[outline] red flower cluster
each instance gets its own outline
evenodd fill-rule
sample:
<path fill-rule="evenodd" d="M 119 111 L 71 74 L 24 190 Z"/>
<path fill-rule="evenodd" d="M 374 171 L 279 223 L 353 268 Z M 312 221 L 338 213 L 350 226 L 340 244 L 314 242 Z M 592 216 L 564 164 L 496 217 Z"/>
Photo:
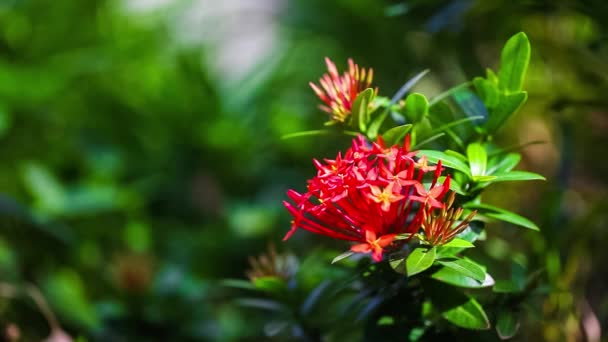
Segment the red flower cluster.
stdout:
<path fill-rule="evenodd" d="M 319 81 L 321 88 L 310 81 L 311 87 L 319 97 L 326 105 L 321 105 L 320 109 L 330 114 L 332 121 L 344 122 L 351 112 L 353 103 L 357 95 L 362 91 L 370 87 L 373 77 L 373 69 L 366 70 L 365 68 L 361 68 L 350 59 L 348 60 L 349 70 L 340 76 L 335 65 L 327 56 L 325 59 L 329 73 L 323 75 Z"/>
<path fill-rule="evenodd" d="M 380 261 L 386 248 L 393 244 L 397 235 L 407 233 L 413 234 L 418 233 L 425 219 L 431 216 L 433 210 L 446 207 L 441 201 L 449 190 L 450 176 L 441 185 L 437 182 L 442 170 L 441 161 L 435 166 L 429 166 L 425 157 L 416 157 L 416 152 L 409 151 L 409 135 L 402 146 L 386 147 L 381 137 L 374 143 L 367 142 L 363 136 L 353 139 L 352 145 L 343 156 L 339 153 L 335 160 L 314 161 L 318 174 L 308 182 L 308 192 L 301 194 L 293 190 L 288 191 L 288 196 L 294 203 L 283 201 L 293 218 L 291 230 L 286 234 L 284 240 L 288 239 L 299 227 L 311 232 L 338 239 L 359 242 L 351 247 L 351 251 L 363 253 L 372 252 L 373 260 Z M 429 190 L 422 184 L 425 174 L 433 172 Z"/>

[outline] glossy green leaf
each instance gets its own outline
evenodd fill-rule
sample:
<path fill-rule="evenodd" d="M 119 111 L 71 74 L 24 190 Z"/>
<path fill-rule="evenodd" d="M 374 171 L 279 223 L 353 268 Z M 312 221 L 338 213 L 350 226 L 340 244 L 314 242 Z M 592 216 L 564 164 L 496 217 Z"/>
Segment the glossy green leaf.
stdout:
<path fill-rule="evenodd" d="M 535 173 L 524 171 L 512 171 L 504 173 L 497 173 L 493 174 L 494 178 L 490 181 L 494 182 L 515 181 L 540 180 L 547 180 L 543 176 Z"/>
<path fill-rule="evenodd" d="M 368 123 L 370 119 L 369 116 L 369 105 L 372 101 L 375 93 L 372 88 L 367 88 L 358 94 L 353 103 L 351 110 L 353 125 L 358 128 L 361 132 L 366 132 Z"/>
<path fill-rule="evenodd" d="M 473 298 L 470 298 L 466 303 L 442 312 L 442 316 L 447 320 L 460 327 L 468 329 L 485 330 L 490 328 L 490 322 L 482 306 Z"/>
<path fill-rule="evenodd" d="M 470 167 L 471 174 L 473 177 L 485 175 L 487 163 L 487 154 L 484 147 L 479 143 L 472 143 L 467 146 L 467 155 Z"/>
<path fill-rule="evenodd" d="M 467 203 L 462 207 L 470 209 L 476 209 L 485 216 L 510 223 L 527 228 L 538 231 L 540 230 L 538 226 L 528 219 L 507 210 L 490 205 L 486 204 L 481 204 Z"/>
<path fill-rule="evenodd" d="M 447 243 L 441 246 L 443 248 L 449 247 L 464 248 L 471 248 L 476 247 L 472 243 L 466 240 L 458 238 L 454 238 L 454 239 Z"/>
<path fill-rule="evenodd" d="M 498 76 L 499 80 L 499 84 L 502 89 L 508 92 L 519 92 L 522 88 L 524 79 L 530 59 L 531 49 L 529 41 L 525 33 L 520 32 L 510 38 L 503 48 L 501 55 L 501 65 Z"/>
<path fill-rule="evenodd" d="M 395 144 L 399 144 L 402 143 L 405 136 L 410 130 L 412 127 L 411 123 L 410 124 L 402 125 L 394 127 L 388 130 L 382 135 L 383 139 L 387 145 L 387 146 L 391 146 Z"/>
<path fill-rule="evenodd" d="M 428 114 L 429 105 L 427 100 L 425 96 L 419 93 L 413 93 L 408 95 L 405 101 L 405 115 L 408 120 L 413 123 L 419 122 L 422 118 Z"/>
<path fill-rule="evenodd" d="M 456 286 L 460 287 L 469 288 L 479 288 L 490 287 L 494 285 L 494 280 L 487 272 L 484 281 L 479 281 L 473 278 L 466 276 L 459 272 L 447 267 L 443 267 L 431 275 L 432 278 L 445 283 Z"/>
<path fill-rule="evenodd" d="M 509 339 L 513 337 L 517 332 L 520 326 L 519 319 L 516 312 L 514 312 L 511 310 L 503 309 L 498 312 L 496 326 L 496 330 L 499 337 L 503 340 Z"/>
<path fill-rule="evenodd" d="M 475 263 L 466 259 L 456 259 L 458 260 L 443 261 L 439 261 L 439 265 L 440 264 L 453 270 L 465 276 L 472 278 L 481 282 L 485 281 L 485 275 L 486 273 L 482 267 Z"/>
<path fill-rule="evenodd" d="M 406 268 L 408 276 L 412 276 L 419 273 L 424 271 L 432 266 L 436 256 L 436 252 L 435 248 L 428 249 L 420 248 L 415 248 L 406 259 Z"/>
<path fill-rule="evenodd" d="M 430 162 L 437 163 L 440 159 L 443 165 L 450 168 L 460 171 L 464 173 L 470 177 L 471 173 L 469 167 L 463 162 L 456 157 L 447 154 L 443 152 L 432 150 L 420 150 L 417 156 L 421 156 L 425 155 Z"/>

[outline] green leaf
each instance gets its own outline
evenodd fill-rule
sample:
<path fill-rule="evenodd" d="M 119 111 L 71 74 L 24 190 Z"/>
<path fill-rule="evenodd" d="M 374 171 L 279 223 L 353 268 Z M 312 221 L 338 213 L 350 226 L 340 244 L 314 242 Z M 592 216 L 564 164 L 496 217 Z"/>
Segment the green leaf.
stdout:
<path fill-rule="evenodd" d="M 431 278 L 435 279 L 442 282 L 452 285 L 460 287 L 469 288 L 479 288 L 490 287 L 494 285 L 494 280 L 487 272 L 484 281 L 479 281 L 473 278 L 466 276 L 459 272 L 447 267 L 443 267 L 431 275 Z"/>
<path fill-rule="evenodd" d="M 325 130 L 311 130 L 309 131 L 305 131 L 292 133 L 284 135 L 280 138 L 283 140 L 289 139 L 297 137 L 309 136 L 324 135 L 331 134 L 331 131 Z"/>
<path fill-rule="evenodd" d="M 349 257 L 353 255 L 355 253 L 349 250 L 342 253 L 334 258 L 331 263 L 333 264 L 339 261 Z"/>
<path fill-rule="evenodd" d="M 485 275 L 486 273 L 482 267 L 475 263 L 465 259 L 456 259 L 458 260 L 443 261 L 439 261 L 439 265 L 440 264 L 451 269 L 456 271 L 461 274 L 467 276 L 482 282 L 485 280 Z"/>
<path fill-rule="evenodd" d="M 220 282 L 221 286 L 236 288 L 250 290 L 255 290 L 257 289 L 252 282 L 240 279 L 225 279 Z"/>
<path fill-rule="evenodd" d="M 521 216 L 507 210 L 490 205 L 486 204 L 481 204 L 467 203 L 462 207 L 469 209 L 477 209 L 485 216 L 510 223 L 527 228 L 538 231 L 540 230 L 538 226 L 531 221 Z"/>
<path fill-rule="evenodd" d="M 515 281 L 511 280 L 497 280 L 492 290 L 497 293 L 518 293 L 523 291 L 523 287 L 517 284 Z"/>
<path fill-rule="evenodd" d="M 413 93 L 408 95 L 405 101 L 405 115 L 408 120 L 413 123 L 419 122 L 422 118 L 428 114 L 429 105 L 427 100 L 425 96 L 419 93 Z"/>
<path fill-rule="evenodd" d="M 415 248 L 406 259 L 406 268 L 408 276 L 412 276 L 421 272 L 422 272 L 432 266 L 436 256 L 436 252 L 435 248 L 428 249 L 420 248 Z"/>
<path fill-rule="evenodd" d="M 382 125 L 384 121 L 387 117 L 389 113 L 389 109 L 385 110 L 372 121 L 367 131 L 367 135 L 370 140 L 375 140 L 378 135 L 379 130 Z"/>
<path fill-rule="evenodd" d="M 488 132 L 493 133 L 499 129 L 509 117 L 518 111 L 521 106 L 525 103 L 528 97 L 527 92 L 523 91 L 511 94 L 501 94 L 499 101 L 496 107 L 490 111 L 488 119 L 485 124 L 485 127 Z"/>
<path fill-rule="evenodd" d="M 400 143 L 408 132 L 409 132 L 412 127 L 411 123 L 410 124 L 402 125 L 394 127 L 386 131 L 382 136 L 384 141 L 386 142 L 387 146 L 392 146 L 392 145 Z"/>
<path fill-rule="evenodd" d="M 443 165 L 450 168 L 460 171 L 464 173 L 471 178 L 471 172 L 468 166 L 463 162 L 456 157 L 447 154 L 443 152 L 432 150 L 420 150 L 418 156 L 425 155 L 430 162 L 437 163 L 440 159 Z"/>
<path fill-rule="evenodd" d="M 494 108 L 498 104 L 499 96 L 499 91 L 497 85 L 492 82 L 481 77 L 477 77 L 473 79 L 473 83 L 478 94 L 484 103 L 487 108 Z"/>
<path fill-rule="evenodd" d="M 511 172 L 500 173 L 496 173 L 491 176 L 495 177 L 490 181 L 494 182 L 515 181 L 540 180 L 546 180 L 546 178 L 541 175 L 535 173 L 524 171 L 509 171 Z"/>
<path fill-rule="evenodd" d="M 466 240 L 458 238 L 454 238 L 454 239 L 440 247 L 447 247 L 466 248 L 471 248 L 476 247 L 472 243 Z"/>
<path fill-rule="evenodd" d="M 471 174 L 473 177 L 485 175 L 487 163 L 487 154 L 484 147 L 479 143 L 470 143 L 467 148 L 467 154 L 470 167 Z"/>
<path fill-rule="evenodd" d="M 254 286 L 258 289 L 264 291 L 273 293 L 277 293 L 287 289 L 285 280 L 279 277 L 273 276 L 266 276 L 264 277 L 255 278 L 253 281 Z"/>
<path fill-rule="evenodd" d="M 370 119 L 369 114 L 369 105 L 373 99 L 375 93 L 372 88 L 367 88 L 358 94 L 354 101 L 351 109 L 352 117 L 352 122 L 353 126 L 358 127 L 361 132 L 366 132 L 368 123 Z"/>
<path fill-rule="evenodd" d="M 510 310 L 503 309 L 498 313 L 497 317 L 496 330 L 499 337 L 503 340 L 509 339 L 513 337 L 517 332 L 520 326 L 518 317 L 516 313 Z"/>
<path fill-rule="evenodd" d="M 518 153 L 507 153 L 509 154 L 499 156 L 491 158 L 489 162 L 490 166 L 487 171 L 487 174 L 491 175 L 495 173 L 506 173 L 510 171 L 518 165 L 521 159 L 521 155 Z"/>
<path fill-rule="evenodd" d="M 490 323 L 484 310 L 480 304 L 473 298 L 469 298 L 468 302 L 443 312 L 442 315 L 445 319 L 458 326 L 466 329 L 485 330 L 490 328 Z"/>
<path fill-rule="evenodd" d="M 524 79 L 530 59 L 531 49 L 529 41 L 525 33 L 520 32 L 510 38 L 503 48 L 501 55 L 501 65 L 498 76 L 499 80 L 499 86 L 504 90 L 511 93 L 520 91 L 522 88 Z"/>

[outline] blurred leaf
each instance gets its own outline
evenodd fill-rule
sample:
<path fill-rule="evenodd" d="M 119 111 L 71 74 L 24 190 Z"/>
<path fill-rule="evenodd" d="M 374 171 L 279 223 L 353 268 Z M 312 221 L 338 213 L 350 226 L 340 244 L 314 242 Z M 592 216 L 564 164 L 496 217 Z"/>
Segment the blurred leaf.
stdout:
<path fill-rule="evenodd" d="M 220 283 L 220 285 L 224 286 L 249 290 L 255 290 L 258 288 L 251 282 L 246 280 L 238 279 L 223 279 Z"/>
<path fill-rule="evenodd" d="M 519 215 L 501 208 L 486 204 L 477 204 L 468 202 L 462 206 L 465 208 L 472 209 L 476 209 L 485 216 L 510 223 L 527 228 L 538 231 L 541 229 L 531 221 Z"/>
<path fill-rule="evenodd" d="M 443 261 L 439 261 L 439 265 L 440 264 L 451 269 L 456 271 L 461 274 L 472 278 L 477 280 L 481 282 L 485 280 L 486 272 L 480 266 L 475 263 L 465 259 L 456 259 L 458 260 Z"/>
<path fill-rule="evenodd" d="M 71 269 L 64 268 L 52 273 L 46 281 L 44 288 L 49 300 L 57 310 L 67 318 L 73 322 L 89 329 L 97 329 L 101 323 L 98 317 L 94 307 L 87 297 L 84 284 L 78 273 Z"/>
<path fill-rule="evenodd" d="M 125 229 L 123 238 L 125 242 L 133 252 L 146 252 L 150 247 L 151 242 L 150 239 L 149 227 L 141 222 L 129 222 Z"/>
<path fill-rule="evenodd" d="M 349 257 L 353 255 L 355 253 L 349 250 L 342 253 L 334 258 L 331 263 L 333 264 L 339 261 Z"/>
<path fill-rule="evenodd" d="M 323 296 L 327 291 L 332 283 L 332 282 L 328 280 L 324 280 L 311 291 L 303 302 L 300 309 L 300 313 L 302 316 L 306 316 L 310 314 L 320 301 Z"/>
<path fill-rule="evenodd" d="M 266 276 L 264 277 L 260 277 L 253 279 L 253 283 L 256 288 L 260 290 L 276 294 L 284 291 L 287 289 L 287 285 L 285 279 L 279 277 L 273 276 Z"/>
<path fill-rule="evenodd" d="M 473 298 L 469 298 L 469 301 L 452 309 L 442 312 L 443 317 L 457 326 L 468 329 L 485 330 L 490 328 L 490 323 L 486 314 L 481 305 Z"/>
<path fill-rule="evenodd" d="M 0 138 L 1 138 L 6 134 L 7 134 L 11 127 L 12 123 L 12 117 L 10 112 L 0 103 Z"/>
<path fill-rule="evenodd" d="M 489 133 L 494 133 L 500 128 L 509 117 L 518 111 L 521 106 L 525 103 L 528 97 L 527 92 L 524 91 L 506 95 L 501 95 L 499 102 L 495 108 L 490 113 L 485 125 L 485 127 Z"/>
<path fill-rule="evenodd" d="M 501 88 L 509 93 L 514 93 L 520 91 L 522 88 L 524 79 L 530 59 L 531 49 L 529 41 L 525 33 L 519 32 L 509 39 L 503 48 L 501 55 L 501 64 L 498 76 L 499 80 L 499 84 Z"/>
<path fill-rule="evenodd" d="M 497 293 L 517 293 L 523 291 L 523 287 L 519 285 L 515 282 L 511 280 L 497 280 L 494 286 L 493 287 L 493 291 Z"/>
<path fill-rule="evenodd" d="M 459 272 L 447 267 L 443 267 L 431 275 L 432 278 L 448 284 L 460 287 L 469 288 L 479 288 L 490 287 L 494 285 L 494 280 L 487 272 L 484 281 L 479 281 L 473 278 L 466 276 Z"/>
<path fill-rule="evenodd" d="M 23 165 L 22 174 L 25 185 L 36 200 L 37 207 L 42 210 L 48 213 L 54 214 L 58 214 L 64 211 L 66 200 L 66 195 L 63 187 L 46 166 L 36 162 L 28 162 Z"/>
<path fill-rule="evenodd" d="M 481 77 L 474 77 L 473 83 L 477 92 L 481 98 L 484 104 L 489 108 L 494 108 L 498 104 L 499 96 L 499 90 L 496 84 L 492 82 Z"/>
<path fill-rule="evenodd" d="M 501 309 L 498 313 L 496 326 L 496 330 L 500 338 L 504 340 L 512 338 L 517 332 L 519 328 L 519 322 L 518 317 L 516 313 L 510 310 L 505 309 Z"/>
<path fill-rule="evenodd" d="M 394 127 L 386 131 L 382 136 L 384 141 L 386 142 L 387 146 L 392 146 L 392 145 L 401 143 L 407 133 L 412 127 L 411 123 L 410 124 L 402 125 Z"/>
<path fill-rule="evenodd" d="M 410 122 L 415 123 L 419 122 L 422 118 L 428 114 L 429 105 L 427 100 L 425 96 L 419 93 L 413 93 L 408 95 L 405 101 L 405 105 L 404 112 L 406 117 Z"/>
<path fill-rule="evenodd" d="M 412 276 L 421 272 L 422 272 L 432 266 L 435 259 L 436 253 L 435 248 L 428 249 L 422 248 L 415 248 L 406 259 L 406 268 L 408 276 Z"/>
<path fill-rule="evenodd" d="M 467 146 L 467 154 L 470 167 L 471 174 L 475 180 L 475 176 L 481 176 L 485 175 L 487 163 L 487 154 L 484 147 L 479 143 L 472 143 Z"/>

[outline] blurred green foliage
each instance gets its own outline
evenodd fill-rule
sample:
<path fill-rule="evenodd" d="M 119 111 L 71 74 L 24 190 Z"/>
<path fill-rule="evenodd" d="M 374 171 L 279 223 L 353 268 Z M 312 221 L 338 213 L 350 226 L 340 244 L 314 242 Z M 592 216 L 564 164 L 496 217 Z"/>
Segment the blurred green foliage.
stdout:
<path fill-rule="evenodd" d="M 509 227 L 488 230 L 493 242 L 482 246 L 493 259 L 484 260 L 504 278 L 522 279 L 525 270 L 541 269 L 548 286 L 517 335 L 521 340 L 598 340 L 600 331 L 608 330 L 608 299 L 605 277 L 608 273 L 607 186 L 608 163 L 601 157 L 608 138 L 608 27 L 605 23 L 608 7 L 603 1 L 497 1 L 447 0 L 417 1 L 340 1 L 296 0 L 248 2 L 231 0 L 225 7 L 206 1 L 166 1 L 154 8 L 143 1 L 96 0 L 7 0 L 0 2 L 0 281 L 21 286 L 31 283 L 40 289 L 68 333 L 91 340 L 257 340 L 264 335 L 264 318 L 233 302 L 234 290 L 221 286 L 219 278 L 245 278 L 248 256 L 260 254 L 268 240 L 277 241 L 288 228 L 288 219 L 280 204 L 288 186 L 302 183 L 312 172 L 311 158 L 334 155 L 349 139 L 335 136 L 279 140 L 285 134 L 317 128 L 327 119 L 314 108 L 317 100 L 306 84 L 322 74 L 324 55 L 343 62 L 350 55 L 361 65 L 374 67 L 380 91 L 396 90 L 408 79 L 427 67 L 432 71 L 415 90 L 433 95 L 483 73 L 486 65 L 496 66 L 503 42 L 515 32 L 526 31 L 534 47 L 525 85 L 530 101 L 496 138 L 505 146 L 541 140 L 545 143 L 523 148 L 525 169 L 545 174 L 549 182 L 522 186 L 496 185 L 485 200 L 521 213 L 539 223 L 542 233 L 514 231 Z M 335 279 L 338 268 L 329 264 L 340 248 L 321 238 L 300 235 L 278 249 L 291 249 L 301 258 L 302 286 L 311 290 L 327 279 Z M 12 322 L 20 326 L 24 340 L 39 340 L 50 333 L 40 313 L 27 298 L 0 298 L 0 323 L 3 329 Z M 260 44 L 264 49 L 257 55 L 249 50 Z M 509 330 L 507 317 L 500 329 Z"/>

